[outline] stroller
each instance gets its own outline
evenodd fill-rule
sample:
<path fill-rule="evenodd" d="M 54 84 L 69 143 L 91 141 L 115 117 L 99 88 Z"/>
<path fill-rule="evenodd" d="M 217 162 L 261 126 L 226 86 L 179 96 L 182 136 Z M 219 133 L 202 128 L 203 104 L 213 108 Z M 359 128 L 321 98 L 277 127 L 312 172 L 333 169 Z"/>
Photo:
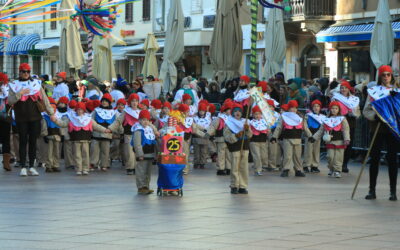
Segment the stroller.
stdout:
<path fill-rule="evenodd" d="M 164 164 L 158 163 L 159 168 L 159 172 L 157 184 L 158 184 L 157 195 L 161 196 L 170 195 L 174 195 L 183 196 L 183 191 L 182 189 L 184 181 L 183 178 L 183 170 L 186 166 L 183 164 Z"/>

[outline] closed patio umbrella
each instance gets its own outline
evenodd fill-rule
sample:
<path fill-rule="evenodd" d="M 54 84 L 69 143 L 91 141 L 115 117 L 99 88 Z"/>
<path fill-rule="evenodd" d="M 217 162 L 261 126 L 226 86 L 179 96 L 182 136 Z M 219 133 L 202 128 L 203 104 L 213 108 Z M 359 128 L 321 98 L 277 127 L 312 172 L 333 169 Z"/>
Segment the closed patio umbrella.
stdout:
<path fill-rule="evenodd" d="M 145 59 L 142 70 L 142 74 L 145 76 L 153 75 L 154 77 L 158 78 L 158 68 L 156 56 L 156 52 L 158 51 L 159 47 L 154 35 L 155 34 L 149 33 L 145 41 L 143 49 L 144 49 L 146 56 L 145 54 Z"/>

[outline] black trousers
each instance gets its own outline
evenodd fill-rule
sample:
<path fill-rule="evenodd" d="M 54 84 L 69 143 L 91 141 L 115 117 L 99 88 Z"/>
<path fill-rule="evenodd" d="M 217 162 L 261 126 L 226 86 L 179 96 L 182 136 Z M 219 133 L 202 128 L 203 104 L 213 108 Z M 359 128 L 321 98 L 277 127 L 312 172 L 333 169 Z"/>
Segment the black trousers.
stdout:
<path fill-rule="evenodd" d="M 10 152 L 10 139 L 11 123 L 9 123 L 5 121 L 0 121 L 0 141 L 2 145 L 2 150 L 3 154 L 9 154 Z"/>
<path fill-rule="evenodd" d="M 346 148 L 344 152 L 343 165 L 343 166 L 347 165 L 351 157 L 352 153 L 352 148 L 354 140 L 355 132 L 355 128 L 353 127 L 354 128 L 350 128 L 350 143 Z"/>
<path fill-rule="evenodd" d="M 370 177 L 370 189 L 375 190 L 379 170 L 380 154 L 384 143 L 388 144 L 387 145 L 387 154 L 386 156 L 388 164 L 388 168 L 390 185 L 390 192 L 396 192 L 397 179 L 398 171 L 397 154 L 399 151 L 399 146 L 400 142 L 396 139 L 394 135 L 387 133 L 384 134 L 378 134 L 376 138 L 373 146 L 370 153 L 371 158 L 370 165 L 369 173 Z"/>
<path fill-rule="evenodd" d="M 37 138 L 39 137 L 41 129 L 41 122 L 39 119 L 38 121 L 22 122 L 17 122 L 17 126 L 19 137 L 19 151 L 21 167 L 25 167 L 26 165 L 26 159 L 27 151 L 26 153 L 27 146 L 28 144 L 29 156 L 29 167 L 33 167 L 34 165 L 35 160 L 36 156 L 36 148 Z"/>

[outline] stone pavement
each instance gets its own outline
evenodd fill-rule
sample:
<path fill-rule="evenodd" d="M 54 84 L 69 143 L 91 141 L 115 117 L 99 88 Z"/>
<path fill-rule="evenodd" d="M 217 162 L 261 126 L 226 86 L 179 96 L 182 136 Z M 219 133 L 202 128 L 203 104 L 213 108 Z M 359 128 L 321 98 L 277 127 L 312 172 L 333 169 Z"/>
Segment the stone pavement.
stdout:
<path fill-rule="evenodd" d="M 351 200 L 350 195 L 360 166 L 352 165 L 350 174 L 340 179 L 328 179 L 326 169 L 320 174 L 308 174 L 306 178 L 290 177 L 286 179 L 279 178 L 279 173 L 269 173 L 260 177 L 250 176 L 249 195 L 230 195 L 229 190 L 229 177 L 216 176 L 214 169 L 209 166 L 204 170 L 194 170 L 186 179 L 183 197 L 137 196 L 134 176 L 127 176 L 118 165 L 106 173 L 97 172 L 87 177 L 76 177 L 71 170 L 56 174 L 46 174 L 40 169 L 41 176 L 22 178 L 18 176 L 18 168 L 10 173 L 0 172 L 0 249 L 198 249 L 364 249 L 400 249 L 400 202 L 388 202 L 389 187 L 386 167 L 382 167 L 379 179 L 376 201 L 367 201 L 363 198 L 367 191 L 367 173 L 365 173 L 355 200 Z M 152 180 L 152 187 L 156 188 L 156 168 Z"/>

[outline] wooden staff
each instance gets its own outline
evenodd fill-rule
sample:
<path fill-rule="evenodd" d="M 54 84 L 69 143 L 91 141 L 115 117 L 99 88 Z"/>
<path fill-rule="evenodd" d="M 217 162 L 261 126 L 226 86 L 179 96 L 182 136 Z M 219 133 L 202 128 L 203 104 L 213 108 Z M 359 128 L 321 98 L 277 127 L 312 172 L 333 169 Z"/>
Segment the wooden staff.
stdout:
<path fill-rule="evenodd" d="M 378 122 L 378 124 L 375 130 L 373 137 L 366 155 L 361 168 L 358 176 L 352 193 L 351 198 L 353 200 L 355 193 L 361 178 L 364 169 L 369 156 L 372 148 L 374 144 L 377 134 L 381 124 L 381 122 Z"/>

